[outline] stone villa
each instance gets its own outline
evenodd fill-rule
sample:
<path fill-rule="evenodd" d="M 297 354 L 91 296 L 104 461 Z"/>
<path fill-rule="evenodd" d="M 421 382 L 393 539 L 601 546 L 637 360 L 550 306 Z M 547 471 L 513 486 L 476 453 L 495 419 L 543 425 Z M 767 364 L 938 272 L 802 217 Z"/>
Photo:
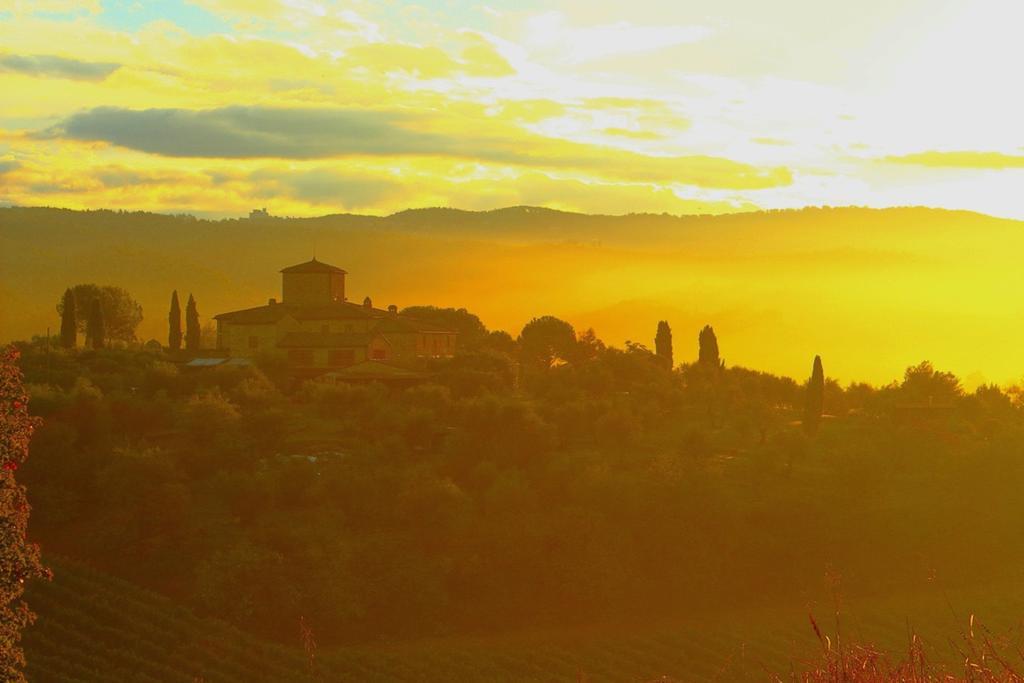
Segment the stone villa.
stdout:
<path fill-rule="evenodd" d="M 346 270 L 314 260 L 282 269 L 282 300 L 270 299 L 266 305 L 216 315 L 218 349 L 233 358 L 248 358 L 267 353 L 283 354 L 297 373 L 312 376 L 327 373 L 338 375 L 371 376 L 391 372 L 390 368 L 408 366 L 418 358 L 451 356 L 455 350 L 456 332 L 438 328 L 398 313 L 397 306 L 389 306 L 387 310 L 374 308 L 369 296 L 360 304 L 348 302 L 345 292 Z"/>

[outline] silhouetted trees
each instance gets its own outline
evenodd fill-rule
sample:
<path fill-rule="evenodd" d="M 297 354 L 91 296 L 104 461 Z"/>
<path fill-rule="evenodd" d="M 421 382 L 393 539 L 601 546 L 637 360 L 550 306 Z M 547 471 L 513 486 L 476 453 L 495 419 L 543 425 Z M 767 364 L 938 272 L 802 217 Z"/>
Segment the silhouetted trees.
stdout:
<path fill-rule="evenodd" d="M 38 547 L 25 540 L 30 507 L 27 502 L 25 488 L 15 481 L 15 472 L 27 457 L 30 439 L 35 424 L 28 414 L 28 398 L 23 386 L 21 373 L 17 366 L 18 352 L 11 346 L 0 354 L 0 678 L 5 681 L 22 682 L 26 680 L 23 671 L 25 661 L 20 642 L 22 629 L 34 621 L 34 615 L 25 603 L 20 600 L 27 580 L 47 576 L 47 572 L 42 566 Z"/>
<path fill-rule="evenodd" d="M 197 308 L 195 300 L 191 293 L 186 306 L 186 317 L 185 346 L 186 350 L 195 351 L 199 349 L 201 344 L 201 330 Z"/>
<path fill-rule="evenodd" d="M 519 337 L 520 350 L 524 362 L 546 368 L 550 367 L 560 360 L 568 361 L 573 358 L 577 343 L 575 332 L 571 324 L 552 316 L 544 316 L 533 319 L 523 327 Z"/>
<path fill-rule="evenodd" d="M 149 587 L 177 586 L 186 604 L 274 638 L 290 638 L 301 615 L 331 644 L 373 636 L 404 637 L 490 625 L 511 629 L 540 620 L 615 619 L 640 607 L 656 614 L 738 600 L 803 595 L 826 563 L 887 582 L 922 555 L 949 559 L 940 572 L 974 562 L 962 575 L 1020 561 L 1018 537 L 1024 469 L 1017 462 L 1024 443 L 1023 403 L 993 387 L 963 395 L 952 376 L 925 365 L 909 369 L 904 385 L 843 387 L 824 379 L 830 438 L 808 438 L 799 423 L 809 400 L 806 383 L 742 368 L 685 363 L 672 374 L 643 346 L 607 347 L 585 330 L 572 339 L 566 322 L 553 319 L 524 328 L 523 341 L 567 348 L 573 363 L 548 370 L 488 349 L 431 361 L 431 378 L 413 388 L 280 381 L 281 392 L 255 367 L 221 367 L 189 372 L 159 355 L 131 348 L 78 354 L 49 354 L 43 340 L 26 343 L 23 360 L 33 410 L 47 418 L 32 440 L 33 456 L 17 474 L 41 503 L 33 514 L 33 533 L 74 559 Z M 344 430 L 343 453 L 318 453 Z M 921 534 L 925 518 L 955 536 Z M 988 514 L 971 514 L 984 495 Z M 766 584 L 765 566 L 780 568 Z M 451 566 L 466 569 L 452 582 Z M 917 571 L 904 574 L 917 587 Z"/>
<path fill-rule="evenodd" d="M 457 334 L 457 344 L 460 349 L 475 349 L 486 342 L 489 334 L 487 329 L 478 316 L 468 311 L 464 308 L 443 308 L 432 306 L 410 306 L 402 309 L 401 315 L 410 317 L 429 324 L 435 325 L 441 329 L 454 330 Z"/>
<path fill-rule="evenodd" d="M 77 335 L 76 304 L 74 294 L 70 288 L 65 291 L 63 296 L 61 308 L 61 323 L 60 338 L 62 347 L 70 349 L 76 347 Z"/>
<path fill-rule="evenodd" d="M 86 333 L 88 346 L 94 349 L 99 349 L 105 346 L 107 333 L 106 330 L 106 322 L 101 302 L 99 298 L 92 298 L 88 316 Z"/>
<path fill-rule="evenodd" d="M 671 329 L 667 321 L 659 321 L 655 341 L 655 345 L 656 355 L 665 362 L 669 370 L 674 366 Z"/>
<path fill-rule="evenodd" d="M 714 367 L 718 367 L 721 363 L 719 353 L 719 349 L 717 339 L 713 329 L 710 325 L 706 325 L 701 331 L 699 335 L 699 349 L 698 362 L 703 365 Z"/>
<path fill-rule="evenodd" d="M 180 350 L 182 341 L 182 328 L 181 313 L 178 295 L 176 290 L 173 290 L 171 300 L 169 314 L 169 328 L 168 345 L 170 350 L 175 351 Z"/>
<path fill-rule="evenodd" d="M 903 404 L 921 407 L 951 406 L 955 401 L 963 395 L 963 390 L 957 377 L 951 373 L 947 372 L 937 371 L 930 362 L 926 361 L 905 370 L 904 380 L 900 387 L 900 391 Z"/>
<path fill-rule="evenodd" d="M 142 307 L 124 288 L 113 286 L 100 286 L 93 284 L 78 284 L 71 289 L 78 314 L 76 319 L 78 331 L 88 333 L 88 325 L 94 300 L 100 302 L 105 323 L 105 337 L 115 341 L 131 342 L 136 340 L 135 332 L 143 317 Z M 58 313 L 64 315 L 64 299 L 63 296 L 57 307 Z"/>
<path fill-rule="evenodd" d="M 819 428 L 823 412 L 824 400 L 825 381 L 821 357 L 816 355 L 814 359 L 812 373 L 806 388 L 805 405 L 803 424 L 804 430 L 809 434 L 815 434 Z"/>

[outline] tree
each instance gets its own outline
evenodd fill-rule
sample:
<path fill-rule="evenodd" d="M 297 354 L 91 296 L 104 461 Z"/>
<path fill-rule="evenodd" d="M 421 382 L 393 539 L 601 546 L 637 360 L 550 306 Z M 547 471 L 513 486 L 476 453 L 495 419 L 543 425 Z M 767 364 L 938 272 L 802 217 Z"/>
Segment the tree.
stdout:
<path fill-rule="evenodd" d="M 41 565 L 39 547 L 25 541 L 30 508 L 27 501 L 25 488 L 15 481 L 15 472 L 27 457 L 29 442 L 35 423 L 28 415 L 28 397 L 23 386 L 21 373 L 17 365 L 18 352 L 11 346 L 0 354 L 0 678 L 5 681 L 26 682 L 24 674 L 25 659 L 20 643 L 22 629 L 31 623 L 35 616 L 21 599 L 27 579 L 49 577 L 49 572 Z"/>
<path fill-rule="evenodd" d="M 88 333 L 88 322 L 94 300 L 100 300 L 106 331 L 106 337 L 112 340 L 127 342 L 135 341 L 136 337 L 135 331 L 143 318 L 142 306 L 124 289 L 116 286 L 99 286 L 95 284 L 78 284 L 71 289 L 76 309 L 79 314 L 76 319 L 78 332 Z M 57 307 L 58 314 L 64 315 L 64 299 L 62 298 Z"/>
<path fill-rule="evenodd" d="M 812 373 L 806 388 L 805 405 L 803 424 L 804 430 L 809 434 L 815 434 L 820 424 L 823 412 L 825 381 L 821 357 L 816 355 L 814 359 Z"/>
<path fill-rule="evenodd" d="M 175 351 L 180 350 L 182 341 L 181 313 L 178 295 L 176 289 L 172 293 L 169 315 L 169 330 L 168 345 L 170 350 Z"/>
<path fill-rule="evenodd" d="M 91 300 L 91 305 L 87 322 L 87 344 L 94 349 L 99 349 L 104 347 L 106 339 L 106 325 L 105 318 L 101 302 L 99 298 L 95 298 Z"/>
<path fill-rule="evenodd" d="M 704 365 L 716 367 L 720 366 L 719 350 L 716 336 L 713 329 L 710 325 L 706 325 L 701 331 L 699 335 L 699 351 L 698 362 Z"/>
<path fill-rule="evenodd" d="M 401 314 L 440 328 L 457 332 L 457 343 L 459 348 L 468 350 L 475 349 L 486 341 L 488 337 L 488 331 L 477 315 L 470 312 L 463 308 L 441 308 L 433 306 L 412 306 L 402 309 Z"/>
<path fill-rule="evenodd" d="M 65 348 L 73 348 L 76 346 L 77 336 L 76 304 L 74 294 L 70 288 L 64 292 L 61 304 L 61 329 L 60 333 L 61 345 Z"/>
<path fill-rule="evenodd" d="M 577 341 L 574 329 L 569 323 L 552 316 L 544 316 L 533 319 L 525 325 L 519 336 L 520 349 L 524 362 L 538 365 L 545 368 L 550 367 L 560 360 L 565 361 L 572 360 L 577 346 Z"/>
<path fill-rule="evenodd" d="M 955 375 L 948 372 L 937 371 L 930 362 L 925 361 L 917 365 L 906 369 L 903 382 L 900 386 L 900 390 L 904 403 L 920 406 L 950 406 L 963 395 L 963 389 Z"/>
<path fill-rule="evenodd" d="M 191 293 L 186 306 L 186 319 L 185 346 L 188 351 L 195 351 L 199 349 L 201 344 L 201 330 L 198 313 L 195 300 Z"/>
<path fill-rule="evenodd" d="M 671 329 L 667 321 L 659 321 L 655 341 L 656 354 L 666 365 L 670 369 L 674 367 Z"/>

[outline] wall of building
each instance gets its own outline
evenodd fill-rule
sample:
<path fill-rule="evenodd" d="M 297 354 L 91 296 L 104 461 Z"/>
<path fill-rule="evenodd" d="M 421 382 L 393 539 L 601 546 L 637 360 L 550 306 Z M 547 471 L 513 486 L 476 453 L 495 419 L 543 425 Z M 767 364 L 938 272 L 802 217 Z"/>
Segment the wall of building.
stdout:
<path fill-rule="evenodd" d="M 378 320 L 374 319 L 365 319 L 353 318 L 355 319 L 333 320 L 303 320 L 298 322 L 300 331 L 321 333 L 326 329 L 328 333 L 342 333 L 347 332 L 364 333 L 369 331 L 377 324 Z"/>
<path fill-rule="evenodd" d="M 261 354 L 277 351 L 276 346 L 279 337 L 278 326 L 274 324 L 253 325 L 249 324 L 234 324 L 223 321 L 218 321 L 218 349 L 228 350 L 230 356 L 239 357 L 251 357 Z M 255 348 L 250 343 L 255 339 Z"/>
<path fill-rule="evenodd" d="M 420 335 L 417 346 L 417 355 L 431 357 L 447 357 L 453 355 L 455 350 L 455 334 L 443 332 L 428 332 Z"/>
<path fill-rule="evenodd" d="M 282 299 L 284 303 L 295 305 L 323 305 L 336 300 L 344 301 L 344 275 L 339 273 L 284 273 L 282 277 Z"/>

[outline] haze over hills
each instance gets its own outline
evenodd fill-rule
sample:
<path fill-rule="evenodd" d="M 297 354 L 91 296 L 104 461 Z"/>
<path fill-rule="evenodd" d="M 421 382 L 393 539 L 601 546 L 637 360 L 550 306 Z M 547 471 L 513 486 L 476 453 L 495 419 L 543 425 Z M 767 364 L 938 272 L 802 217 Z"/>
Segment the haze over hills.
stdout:
<path fill-rule="evenodd" d="M 657 320 L 668 319 L 676 333 L 677 357 L 684 360 L 695 354 L 697 329 L 710 321 L 718 332 L 726 362 L 802 377 L 817 352 L 828 358 L 829 375 L 843 380 L 891 381 L 907 366 L 926 358 L 974 381 L 1012 382 L 1024 374 L 1024 362 L 1006 353 L 1024 333 L 1024 310 L 1008 292 L 1021 291 L 1024 282 L 1016 261 L 1024 240 L 1022 223 L 968 212 L 921 209 L 822 208 L 709 216 L 637 214 L 617 216 L 575 214 L 528 206 L 478 212 L 443 209 L 408 210 L 384 217 L 342 214 L 311 218 L 209 221 L 186 216 L 33 208 L 0 208 L 0 294 L 6 303 L 0 315 L 0 339 L 26 338 L 58 327 L 55 304 L 66 286 L 87 282 L 125 286 L 144 306 L 140 337 L 164 339 L 169 292 L 194 293 L 204 322 L 219 312 L 257 305 L 278 294 L 278 269 L 313 256 L 349 270 L 349 299 L 370 295 L 377 306 L 426 304 L 465 307 L 477 313 L 489 327 L 516 333 L 533 315 L 554 314 L 617 345 L 628 339 L 651 345 Z"/>

